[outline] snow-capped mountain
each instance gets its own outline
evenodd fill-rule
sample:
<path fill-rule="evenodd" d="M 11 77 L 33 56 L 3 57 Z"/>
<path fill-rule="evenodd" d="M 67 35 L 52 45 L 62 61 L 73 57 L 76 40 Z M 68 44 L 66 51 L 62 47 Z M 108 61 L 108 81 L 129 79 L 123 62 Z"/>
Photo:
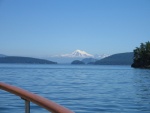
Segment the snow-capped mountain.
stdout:
<path fill-rule="evenodd" d="M 60 56 L 65 57 L 73 57 L 71 58 L 75 57 L 84 58 L 94 57 L 94 56 L 84 51 L 80 50 L 76 50 L 70 54 L 65 54 Z"/>
<path fill-rule="evenodd" d="M 81 50 L 75 50 L 75 51 L 69 54 L 65 54 L 52 56 L 48 58 L 46 58 L 46 59 L 60 63 L 70 63 L 74 60 L 81 60 L 87 58 L 89 58 L 98 59 L 96 60 L 101 59 L 107 56 L 108 55 L 93 55 Z"/>

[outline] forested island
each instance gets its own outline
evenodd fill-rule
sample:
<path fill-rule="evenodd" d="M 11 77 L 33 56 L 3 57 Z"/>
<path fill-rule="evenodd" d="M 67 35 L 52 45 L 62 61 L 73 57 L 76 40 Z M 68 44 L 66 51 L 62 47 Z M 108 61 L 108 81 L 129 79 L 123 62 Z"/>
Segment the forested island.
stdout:
<path fill-rule="evenodd" d="M 140 47 L 136 47 L 136 49 L 134 51 L 134 61 L 132 65 L 131 66 L 135 68 L 150 68 L 150 42 L 149 41 L 145 43 L 141 43 Z"/>
<path fill-rule="evenodd" d="M 0 57 L 0 63 L 14 63 L 21 64 L 19 63 L 24 64 L 57 64 L 57 62 L 50 61 L 48 60 L 35 58 L 27 57 L 12 56 L 8 56 L 4 57 Z"/>
<path fill-rule="evenodd" d="M 85 63 L 79 60 L 74 60 L 76 61 L 71 62 L 71 64 L 81 64 L 79 65 L 84 64 L 85 64 Z"/>
<path fill-rule="evenodd" d="M 133 52 L 129 52 L 125 53 L 120 53 L 109 56 L 100 60 L 98 60 L 93 64 L 98 65 L 131 65 L 133 62 Z"/>

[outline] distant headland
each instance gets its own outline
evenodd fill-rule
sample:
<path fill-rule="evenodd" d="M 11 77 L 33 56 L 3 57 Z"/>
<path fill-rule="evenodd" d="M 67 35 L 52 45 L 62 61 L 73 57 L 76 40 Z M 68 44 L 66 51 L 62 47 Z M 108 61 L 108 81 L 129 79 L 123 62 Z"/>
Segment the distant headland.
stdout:
<path fill-rule="evenodd" d="M 35 58 L 27 57 L 12 56 L 2 56 L 4 57 L 0 57 L 0 63 L 9 63 L 24 64 L 57 64 L 57 62 L 50 61 L 48 60 Z"/>

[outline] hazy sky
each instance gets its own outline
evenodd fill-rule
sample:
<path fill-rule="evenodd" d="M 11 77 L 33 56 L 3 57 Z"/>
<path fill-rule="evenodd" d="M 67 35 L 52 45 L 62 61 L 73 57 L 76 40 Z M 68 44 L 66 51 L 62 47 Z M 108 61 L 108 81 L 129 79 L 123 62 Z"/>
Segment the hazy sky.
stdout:
<path fill-rule="evenodd" d="M 55 55 L 60 54 L 69 53 L 77 49 L 83 50 L 91 54 L 110 54 L 126 52 L 130 52 L 142 42 L 150 41 L 150 0 L 0 0 L 0 54 L 12 55 L 29 56 L 42 56 Z"/>

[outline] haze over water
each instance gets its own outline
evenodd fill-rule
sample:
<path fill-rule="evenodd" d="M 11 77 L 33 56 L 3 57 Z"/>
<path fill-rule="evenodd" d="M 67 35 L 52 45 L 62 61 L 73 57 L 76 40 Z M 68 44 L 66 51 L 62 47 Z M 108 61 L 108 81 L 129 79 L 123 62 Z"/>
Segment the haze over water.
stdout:
<path fill-rule="evenodd" d="M 78 65 L 74 66 L 75 65 L 30 65 L 0 64 L 0 81 L 16 86 L 20 87 L 27 90 L 50 99 L 78 113 L 93 113 L 91 112 L 98 113 L 146 113 L 150 112 L 150 70 L 142 69 L 134 69 L 129 66 L 100 66 L 86 65 L 82 66 Z M 0 113 L 19 113 L 24 112 L 24 101 L 17 97 L 4 91 L 0 90 Z M 36 104 L 31 104 L 31 112 L 36 113 L 48 113 L 47 111 L 35 105 Z"/>

